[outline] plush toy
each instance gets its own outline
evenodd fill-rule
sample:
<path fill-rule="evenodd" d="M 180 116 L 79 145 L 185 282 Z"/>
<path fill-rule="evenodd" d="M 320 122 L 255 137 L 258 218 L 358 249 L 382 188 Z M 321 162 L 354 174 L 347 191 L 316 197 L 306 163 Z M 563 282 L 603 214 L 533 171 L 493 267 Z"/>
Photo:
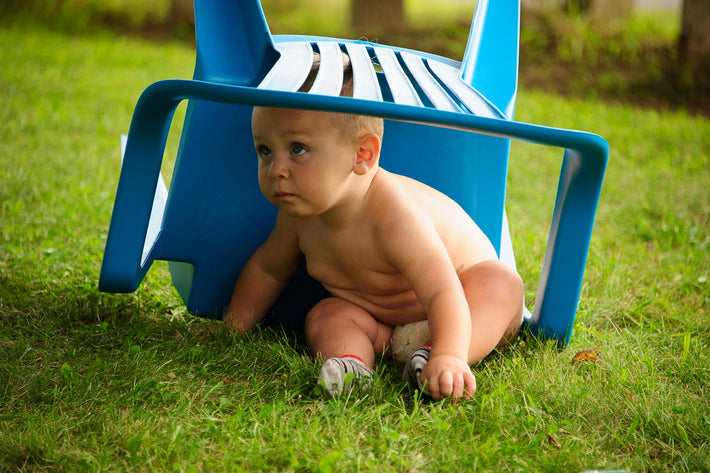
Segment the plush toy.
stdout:
<path fill-rule="evenodd" d="M 392 355 L 398 366 L 403 367 L 408 360 L 411 354 L 418 348 L 426 344 L 430 341 L 430 334 L 427 320 L 425 320 L 402 325 L 395 326 L 391 342 Z"/>

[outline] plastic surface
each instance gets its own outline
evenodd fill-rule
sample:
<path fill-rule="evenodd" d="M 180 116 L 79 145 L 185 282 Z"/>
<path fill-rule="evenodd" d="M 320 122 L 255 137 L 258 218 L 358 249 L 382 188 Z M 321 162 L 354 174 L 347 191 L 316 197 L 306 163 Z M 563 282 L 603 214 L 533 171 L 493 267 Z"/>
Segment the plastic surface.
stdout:
<path fill-rule="evenodd" d="M 565 149 L 550 235 L 531 324 L 531 328 L 566 345 L 571 334 L 599 195 L 608 156 L 608 144 L 596 135 L 511 121 L 517 81 L 518 2 L 513 0 L 479 1 L 461 71 L 467 82 L 459 81 L 455 72 L 460 63 L 424 53 L 355 41 L 337 40 L 338 48 L 348 51 L 366 69 L 356 73 L 356 98 L 334 96 L 338 79 L 324 76 L 312 93 L 291 92 L 295 85 L 274 86 L 283 80 L 274 70 L 289 61 L 285 74 L 302 73 L 303 60 L 286 61 L 285 54 L 294 42 L 305 41 L 307 47 L 332 49 L 333 39 L 309 37 L 271 37 L 257 1 L 196 0 L 197 46 L 195 80 L 166 80 L 150 85 L 139 99 L 133 116 L 106 246 L 99 284 L 101 291 L 128 292 L 136 290 L 154 259 L 169 260 L 173 280 L 191 313 L 220 319 L 228 304 L 235 281 L 248 257 L 270 232 L 276 211 L 259 192 L 250 128 L 251 109 L 253 105 L 327 110 L 383 116 L 387 119 L 381 161 L 383 168 L 419 179 L 451 196 L 476 220 L 500 253 L 503 224 L 509 138 Z M 147 259 L 142 257 L 168 129 L 177 104 L 190 99 L 162 224 Z M 308 309 L 326 293 L 302 271 L 277 303 L 269 318 L 299 327 Z M 498 67 L 505 80 L 478 78 L 480 71 Z M 384 59 L 390 72 L 366 72 Z M 228 24 L 252 25 L 233 37 Z M 380 89 L 373 92 L 372 73 Z M 510 259 L 510 250 L 504 247 L 504 258 Z M 410 105 L 413 98 L 421 105 Z"/>

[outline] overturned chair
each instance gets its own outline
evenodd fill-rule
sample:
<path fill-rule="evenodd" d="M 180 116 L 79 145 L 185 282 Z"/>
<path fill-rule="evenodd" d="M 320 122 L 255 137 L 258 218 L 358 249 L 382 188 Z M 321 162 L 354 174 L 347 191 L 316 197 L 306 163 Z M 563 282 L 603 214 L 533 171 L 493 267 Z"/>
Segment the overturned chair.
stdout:
<path fill-rule="evenodd" d="M 386 119 L 381 164 L 387 170 L 415 178 L 449 195 L 465 209 L 489 237 L 503 261 L 515 265 L 504 209 L 510 139 L 564 149 L 549 237 L 534 307 L 526 322 L 532 330 L 564 345 L 569 341 L 577 309 L 593 224 L 609 153 L 607 142 L 597 135 L 513 121 L 517 82 L 520 0 L 478 0 L 463 61 L 459 62 L 422 52 L 358 41 L 306 36 L 271 36 L 258 0 L 195 0 L 196 38 L 196 62 L 193 80 L 162 80 L 147 87 L 136 105 L 128 136 L 99 282 L 101 292 L 135 292 L 154 260 L 168 260 L 172 280 L 191 314 L 220 319 L 229 303 L 234 284 L 246 260 L 270 232 L 277 212 L 259 192 L 250 125 L 252 106 L 299 108 L 382 116 Z M 274 306 L 268 319 L 298 327 L 310 307 L 325 295 L 324 290 L 302 270 Z M 189 100 L 169 192 L 162 182 L 160 171 L 168 132 L 176 108 L 182 100 Z M 348 55 L 353 69 L 354 97 L 340 97 L 343 76 L 343 54 Z M 311 70 L 316 53 L 321 58 L 317 75 L 308 92 L 298 92 Z"/>

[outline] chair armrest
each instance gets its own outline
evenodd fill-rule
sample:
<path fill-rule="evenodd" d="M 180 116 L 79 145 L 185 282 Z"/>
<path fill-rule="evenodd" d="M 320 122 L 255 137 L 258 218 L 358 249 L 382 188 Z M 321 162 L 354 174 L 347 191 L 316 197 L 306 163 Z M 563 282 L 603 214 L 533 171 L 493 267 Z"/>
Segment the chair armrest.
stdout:
<path fill-rule="evenodd" d="M 160 172 L 165 145 L 173 115 L 180 100 L 170 100 L 162 94 L 155 96 L 146 89 L 136 105 L 124 149 L 122 164 L 99 280 L 99 290 L 106 292 L 132 292 L 136 290 L 153 261 L 147 237 L 150 232 L 153 244 L 157 240 L 160 231 L 155 228 L 161 215 L 152 215 L 156 212 L 163 213 L 165 196 L 165 191 Z M 154 205 L 157 195 L 162 205 Z"/>

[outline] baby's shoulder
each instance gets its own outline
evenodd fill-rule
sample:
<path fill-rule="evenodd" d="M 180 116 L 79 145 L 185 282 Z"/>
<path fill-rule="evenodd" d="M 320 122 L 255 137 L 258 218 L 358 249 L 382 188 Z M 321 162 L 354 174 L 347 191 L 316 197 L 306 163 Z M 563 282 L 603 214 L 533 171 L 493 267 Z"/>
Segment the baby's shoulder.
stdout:
<path fill-rule="evenodd" d="M 383 191 L 381 196 L 401 205 L 407 205 L 418 211 L 428 213 L 434 212 L 434 214 L 444 211 L 457 211 L 461 208 L 455 201 L 443 193 L 422 182 L 403 175 L 386 172 L 382 177 L 382 187 Z"/>
<path fill-rule="evenodd" d="M 373 182 L 373 187 L 379 196 L 389 198 L 396 198 L 401 197 L 408 201 L 415 200 L 423 196 L 433 196 L 440 193 L 426 184 L 406 176 L 389 172 L 383 169 L 379 169 L 377 177 Z"/>
<path fill-rule="evenodd" d="M 400 223 L 418 221 L 433 223 L 439 228 L 442 221 L 450 220 L 450 217 L 466 217 L 459 205 L 449 197 L 435 189 L 419 181 L 402 175 L 391 173 L 384 171 L 377 179 L 368 211 L 371 217 L 382 217 L 391 222 L 395 221 Z"/>
<path fill-rule="evenodd" d="M 419 206 L 419 195 L 423 192 L 427 192 L 422 188 L 423 184 L 401 175 L 396 174 L 380 169 L 376 178 L 372 183 L 370 194 L 368 201 L 369 207 L 368 212 L 372 215 L 378 215 L 392 213 L 398 213 L 416 210 Z"/>

